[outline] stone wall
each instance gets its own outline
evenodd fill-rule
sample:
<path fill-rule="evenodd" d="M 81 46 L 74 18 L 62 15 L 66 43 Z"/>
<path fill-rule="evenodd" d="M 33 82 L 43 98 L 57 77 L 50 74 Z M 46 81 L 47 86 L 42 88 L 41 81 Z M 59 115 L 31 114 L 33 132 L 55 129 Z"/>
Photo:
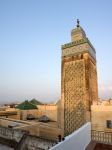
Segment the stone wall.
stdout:
<path fill-rule="evenodd" d="M 32 135 L 43 137 L 48 139 L 52 139 L 57 140 L 59 135 L 61 135 L 61 129 L 57 128 L 59 127 L 54 127 L 54 126 L 43 123 L 37 122 L 39 123 L 35 123 L 30 125 L 26 125 L 19 127 L 15 128 L 18 129 L 19 129 L 27 131 Z"/>
<path fill-rule="evenodd" d="M 39 136 L 39 124 L 38 123 L 35 123 L 27 125 L 23 124 L 25 125 L 18 127 L 14 128 L 17 129 L 28 131 L 31 135 Z"/>
<path fill-rule="evenodd" d="M 12 127 L 13 129 L 17 129 L 27 131 L 32 135 L 39 136 L 51 139 L 58 139 L 58 136 L 61 135 L 61 129 L 59 129 L 56 122 L 43 123 L 41 122 L 33 122 L 35 121 L 29 122 L 27 121 L 17 120 L 6 118 L 0 118 L 0 126 L 7 127 L 5 128 Z"/>
<path fill-rule="evenodd" d="M 47 104 L 45 105 L 40 105 L 36 106 L 38 107 L 38 117 L 42 117 L 40 116 L 45 115 L 47 116 L 53 121 L 57 121 L 57 105 L 53 105 Z"/>
<path fill-rule="evenodd" d="M 4 118 L 0 117 L 0 126 L 6 127 L 10 127 L 14 128 L 19 126 L 19 127 L 27 125 L 28 125 L 32 124 L 30 122 L 18 120 L 10 118 Z"/>
<path fill-rule="evenodd" d="M 38 118 L 42 116 L 43 115 L 45 115 L 49 117 L 51 119 L 49 120 L 56 121 L 57 121 L 57 105 L 46 104 L 44 105 L 37 105 L 37 108 L 39 109 L 25 110 L 17 110 L 21 113 L 18 114 L 18 118 L 17 118 L 17 114 L 15 119 L 17 119 L 20 118 L 22 120 L 27 120 L 27 115 L 31 114 L 32 115 L 36 118 Z M 11 117 L 13 117 L 12 115 Z"/>
<path fill-rule="evenodd" d="M 47 150 L 51 148 L 52 147 L 54 147 L 52 146 L 56 144 L 56 141 L 46 139 L 37 137 L 35 136 L 28 135 L 27 137 L 23 139 L 23 142 L 21 142 L 18 150 L 27 150 L 25 149 L 32 150 Z"/>
<path fill-rule="evenodd" d="M 91 118 L 92 126 L 92 130 L 103 131 L 107 131 L 112 132 L 112 129 L 107 128 L 106 121 L 108 120 L 112 120 L 112 105 L 106 105 L 108 106 L 102 105 L 92 105 L 91 108 Z"/>
<path fill-rule="evenodd" d="M 30 114 L 34 116 L 36 119 L 38 116 L 38 109 L 32 109 L 30 110 L 20 110 L 20 119 L 23 120 L 27 120 L 27 116 Z"/>
<path fill-rule="evenodd" d="M 0 126 L 0 138 L 4 139 L 5 140 L 13 143 L 14 141 L 18 143 L 19 144 L 13 145 L 16 150 L 27 150 L 25 149 L 32 150 L 46 150 L 53 146 L 55 143 L 56 145 L 56 141 L 52 140 L 50 140 L 42 138 L 35 136 L 30 135 L 26 132 L 22 130 L 20 130 L 3 127 Z"/>
<path fill-rule="evenodd" d="M 19 142 L 25 132 L 26 131 L 18 130 L 14 130 L 10 128 L 2 127 L 0 125 L 0 137 L 6 139 L 13 140 L 17 142 Z"/>
<path fill-rule="evenodd" d="M 20 111 L 16 109 L 9 109 L 9 108 L 3 111 L 0 111 L 0 116 L 3 116 L 9 118 L 16 119 L 20 119 Z"/>

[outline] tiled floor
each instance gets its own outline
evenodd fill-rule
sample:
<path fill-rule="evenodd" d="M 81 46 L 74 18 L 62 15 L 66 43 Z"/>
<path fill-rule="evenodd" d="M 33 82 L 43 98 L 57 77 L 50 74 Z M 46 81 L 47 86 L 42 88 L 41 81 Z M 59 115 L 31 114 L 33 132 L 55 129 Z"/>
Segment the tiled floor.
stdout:
<path fill-rule="evenodd" d="M 112 145 L 105 144 L 101 143 L 98 143 L 94 141 L 91 141 L 87 148 L 84 150 L 112 150 Z"/>
<path fill-rule="evenodd" d="M 112 150 L 112 145 L 105 144 L 99 143 L 97 143 L 94 150 Z"/>

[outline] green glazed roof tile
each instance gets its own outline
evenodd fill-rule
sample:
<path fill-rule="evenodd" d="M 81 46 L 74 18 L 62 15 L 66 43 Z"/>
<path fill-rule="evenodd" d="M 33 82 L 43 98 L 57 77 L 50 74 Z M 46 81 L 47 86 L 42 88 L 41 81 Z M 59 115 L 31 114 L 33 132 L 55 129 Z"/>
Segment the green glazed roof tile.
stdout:
<path fill-rule="evenodd" d="M 16 107 L 17 108 L 21 110 L 26 110 L 33 109 L 37 109 L 37 106 L 36 106 L 27 100 L 23 102 Z"/>

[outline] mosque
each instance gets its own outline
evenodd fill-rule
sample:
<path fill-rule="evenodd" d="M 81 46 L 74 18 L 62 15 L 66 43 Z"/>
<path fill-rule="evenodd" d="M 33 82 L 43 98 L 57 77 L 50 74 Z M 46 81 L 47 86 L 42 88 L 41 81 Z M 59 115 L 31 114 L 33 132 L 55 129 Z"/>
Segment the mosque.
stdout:
<path fill-rule="evenodd" d="M 83 134 L 83 128 L 85 132 L 88 126 L 88 130 L 87 133 L 91 136 L 86 136 L 90 138 L 88 144 L 82 149 L 84 150 L 93 141 L 109 145 L 112 144 L 112 99 L 104 101 L 99 100 L 98 95 L 97 65 L 96 60 L 96 51 L 94 47 L 87 37 L 85 31 L 80 25 L 79 19 L 75 28 L 71 32 L 71 42 L 62 45 L 61 68 L 61 99 L 57 103 L 53 104 L 42 104 L 41 102 L 31 101 L 26 101 L 12 108 L 8 107 L 2 108 L 0 110 L 0 137 L 1 137 L 10 143 L 11 140 L 13 147 L 16 145 L 21 145 L 19 149 L 25 149 L 24 144 L 30 150 L 40 149 L 40 150 L 44 149 L 61 150 L 64 148 L 56 147 L 53 145 L 59 145 L 56 143 L 61 141 L 61 145 L 62 147 L 64 142 L 66 145 L 66 137 L 72 137 L 81 130 Z M 90 150 L 95 149 L 95 143 L 94 148 Z M 65 147 L 64 150 L 68 150 Z M 82 141 L 79 142 L 83 143 Z"/>

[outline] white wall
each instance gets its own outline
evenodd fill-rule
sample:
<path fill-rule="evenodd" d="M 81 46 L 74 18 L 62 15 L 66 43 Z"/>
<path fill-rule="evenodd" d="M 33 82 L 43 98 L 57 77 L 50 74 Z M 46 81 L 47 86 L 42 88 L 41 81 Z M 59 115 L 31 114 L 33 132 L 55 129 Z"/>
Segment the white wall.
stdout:
<path fill-rule="evenodd" d="M 86 123 L 86 124 L 74 132 L 70 135 L 65 138 L 65 140 L 56 145 L 49 150 L 85 150 L 85 149 L 90 142 L 91 140 L 91 123 Z"/>

